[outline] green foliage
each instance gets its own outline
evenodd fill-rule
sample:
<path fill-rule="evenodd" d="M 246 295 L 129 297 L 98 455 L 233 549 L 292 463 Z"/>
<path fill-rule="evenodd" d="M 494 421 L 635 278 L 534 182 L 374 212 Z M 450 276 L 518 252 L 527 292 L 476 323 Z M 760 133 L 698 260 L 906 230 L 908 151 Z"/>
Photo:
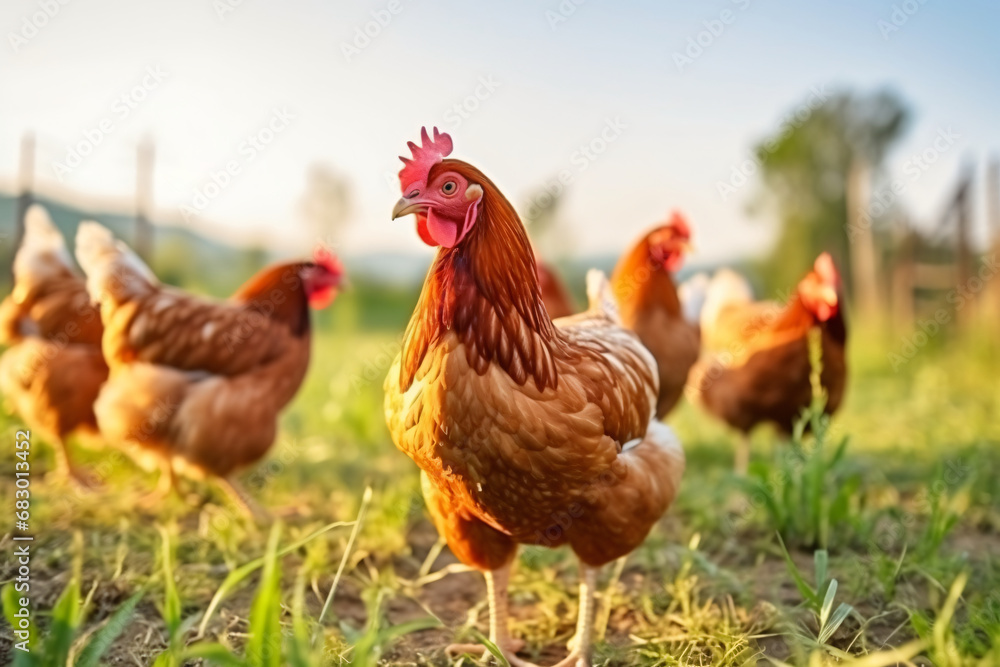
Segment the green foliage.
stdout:
<path fill-rule="evenodd" d="M 756 151 L 761 167 L 762 183 L 761 202 L 775 209 L 781 225 L 777 241 L 770 255 L 759 263 L 759 270 L 772 289 L 783 289 L 795 284 L 817 255 L 824 250 L 832 252 L 841 267 L 849 268 L 848 235 L 844 230 L 848 220 L 847 180 L 854 161 L 863 160 L 876 174 L 886 153 L 903 134 L 909 114 L 905 103 L 892 92 L 883 90 L 867 95 L 839 92 L 826 96 L 813 95 L 802 103 L 777 130 L 758 144 Z M 850 278 L 850 270 L 845 270 L 845 278 Z"/>
<path fill-rule="evenodd" d="M 13 656 L 12 667 L 64 667 L 69 664 L 73 655 L 78 657 L 71 663 L 76 667 L 97 667 L 108 650 L 132 620 L 137 606 L 145 592 L 141 590 L 132 595 L 102 624 L 90 636 L 81 636 L 81 629 L 87 617 L 96 583 L 85 600 L 81 598 L 83 544 L 81 535 L 77 533 L 74 540 L 75 554 L 71 577 L 48 616 L 50 621 L 47 631 L 42 634 L 32 621 L 28 627 L 31 639 L 28 645 L 29 653 L 12 648 Z M 17 601 L 21 594 L 16 591 L 13 583 L 7 583 L 0 592 L 5 618 L 12 628 L 20 626 L 14 612 L 21 607 Z"/>

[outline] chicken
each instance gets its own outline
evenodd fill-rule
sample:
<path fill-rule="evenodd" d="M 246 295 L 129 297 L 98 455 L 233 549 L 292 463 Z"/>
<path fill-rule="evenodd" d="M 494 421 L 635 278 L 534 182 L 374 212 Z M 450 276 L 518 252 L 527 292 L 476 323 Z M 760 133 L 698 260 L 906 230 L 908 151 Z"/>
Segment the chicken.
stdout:
<path fill-rule="evenodd" d="M 692 383 L 698 400 L 707 410 L 742 433 L 736 460 L 736 471 L 745 474 L 749 461 L 749 433 L 759 423 L 772 422 L 785 434 L 792 433 L 795 423 L 812 400 L 812 387 L 810 382 L 809 331 L 816 327 L 822 334 L 822 371 L 820 379 L 827 395 L 825 411 L 832 415 L 842 403 L 847 373 L 845 351 L 847 332 L 839 294 L 840 277 L 830 255 L 824 252 L 815 261 L 813 270 L 798 284 L 795 294 L 784 307 L 772 302 L 753 302 L 746 280 L 731 272 L 716 276 L 709 287 L 702 318 L 702 335 L 706 353 L 692 373 Z"/>
<path fill-rule="evenodd" d="M 665 417 L 674 407 L 683 395 L 689 371 L 699 357 L 700 339 L 698 324 L 686 319 L 672 276 L 680 269 L 685 254 L 690 248 L 690 230 L 688 224 L 678 213 L 674 213 L 669 222 L 648 232 L 627 252 L 620 258 L 612 277 L 612 286 L 620 307 L 623 324 L 635 332 L 657 361 L 659 376 L 659 393 L 656 412 L 657 419 Z"/>
<path fill-rule="evenodd" d="M 0 359 L 0 390 L 29 427 L 56 445 L 58 472 L 83 485 L 89 485 L 94 481 L 73 465 L 67 449 L 67 438 L 71 435 L 98 435 L 93 403 L 109 372 L 100 350 L 102 327 L 98 311 L 91 304 L 82 278 L 74 270 L 72 260 L 61 234 L 53 225 L 45 209 L 36 203 L 27 211 L 23 241 L 14 259 L 14 289 L 0 304 L 0 342 L 10 346 Z"/>
<path fill-rule="evenodd" d="M 554 319 L 571 315 L 577 312 L 572 299 L 566 287 L 555 270 L 544 262 L 536 255 L 535 259 L 538 281 L 541 292 L 543 303 L 550 317 Z"/>
<path fill-rule="evenodd" d="M 400 177 L 403 196 L 393 211 L 393 218 L 415 213 L 418 235 L 431 246 L 440 246 L 385 386 L 385 415 L 394 443 L 421 468 L 423 494 L 435 525 L 460 561 L 486 573 L 490 606 L 490 636 L 512 665 L 525 665 L 507 628 L 507 581 L 518 544 L 571 547 L 580 560 L 581 598 L 576 640 L 565 664 L 589 665 L 594 609 L 594 588 L 599 567 L 630 552 L 640 544 L 676 496 L 684 467 L 684 454 L 674 432 L 654 419 L 658 382 L 655 361 L 636 337 L 621 326 L 604 274 L 594 273 L 588 278 L 589 311 L 552 322 L 543 305 L 532 251 L 524 228 L 511 204 L 481 171 L 467 163 L 449 158 L 453 140 L 435 129 L 432 140 L 424 128 L 421 145 L 410 144 L 412 158 L 405 158 Z"/>
<path fill-rule="evenodd" d="M 145 467 L 158 467 L 162 473 L 156 491 L 147 498 L 146 505 L 159 501 L 172 490 L 177 472 L 196 478 L 214 477 L 241 508 L 256 515 L 259 511 L 230 476 L 263 457 L 275 439 L 278 413 L 294 397 L 307 371 L 310 355 L 310 307 L 323 308 L 335 298 L 342 276 L 341 264 L 326 250 L 318 249 L 313 262 L 294 262 L 266 268 L 246 282 L 227 302 L 212 302 L 161 285 L 139 257 L 97 223 L 82 223 L 77 236 L 76 255 L 86 274 L 89 294 L 99 305 L 105 329 L 101 345 L 111 374 L 95 403 L 96 420 L 105 439 L 120 446 Z"/>

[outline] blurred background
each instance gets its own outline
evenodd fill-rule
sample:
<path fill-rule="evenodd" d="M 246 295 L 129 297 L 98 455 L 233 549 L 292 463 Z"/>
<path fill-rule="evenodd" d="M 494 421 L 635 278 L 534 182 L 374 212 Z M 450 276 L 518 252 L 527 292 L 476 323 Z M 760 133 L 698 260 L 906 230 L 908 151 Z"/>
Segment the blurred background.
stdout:
<path fill-rule="evenodd" d="M 389 212 L 398 195 L 397 156 L 423 125 L 436 125 L 454 135 L 457 155 L 481 166 L 519 207 L 543 256 L 558 264 L 578 292 L 585 267 L 609 268 L 627 243 L 676 208 L 691 217 L 697 248 L 688 268 L 740 263 L 769 294 L 791 287 L 820 249 L 832 249 L 861 311 L 905 323 L 972 275 L 1000 228 L 996 65 L 1000 52 L 993 35 L 1000 7 L 985 1 L 819 2 L 720 0 L 706 3 L 582 1 L 468 3 L 401 0 L 350 3 L 193 0 L 136 3 L 123 0 L 14 0 L 1 10 L 7 45 L 0 56 L 0 86 L 7 100 L 0 111 L 0 260 L 8 267 L 20 232 L 17 220 L 31 200 L 43 201 L 67 234 L 82 217 L 99 219 L 136 247 L 165 281 L 222 296 L 274 257 L 306 253 L 318 241 L 333 245 L 349 264 L 358 293 L 416 289 L 432 256 L 406 223 L 391 223 Z M 409 314 L 408 304 L 391 323 L 399 327 Z"/>
<path fill-rule="evenodd" d="M 921 638 L 930 661 L 906 664 L 989 665 L 1000 651 L 1000 4 L 988 0 L 5 0 L 0 7 L 0 292 L 8 291 L 23 218 L 31 202 L 42 202 L 69 240 L 81 220 L 97 219 L 141 254 L 163 282 L 224 298 L 266 263 L 330 246 L 346 261 L 351 287 L 318 313 L 309 377 L 281 419 L 279 438 L 266 459 L 244 475 L 262 506 L 294 509 L 288 540 L 312 541 L 284 559 L 297 572 L 295 599 L 316 619 L 340 554 L 346 578 L 327 619 L 325 646 L 373 665 L 380 651 L 394 664 L 450 664 L 439 654 L 476 623 L 482 578 L 459 570 L 426 520 L 416 468 L 392 444 L 384 423 L 382 386 L 434 252 L 419 241 L 411 220 L 390 220 L 398 196 L 398 157 L 423 126 L 436 126 L 454 137 L 454 156 L 480 167 L 518 207 L 541 257 L 555 266 L 582 306 L 585 270 L 610 268 L 646 229 L 680 211 L 690 220 L 696 251 L 687 259 L 680 280 L 695 271 L 733 266 L 747 274 L 760 296 L 786 300 L 820 251 L 829 250 L 844 275 L 850 336 L 848 393 L 829 436 L 831 459 L 818 444 L 804 467 L 793 448 L 770 432 L 756 436 L 750 483 L 730 474 L 735 434 L 684 401 L 669 421 L 685 443 L 689 467 L 679 501 L 623 571 L 609 644 L 668 636 L 660 648 L 640 647 L 647 664 L 744 664 L 739 656 L 804 657 L 828 640 L 861 655 Z M 43 482 L 31 506 L 39 527 L 33 605 L 45 610 L 93 585 L 87 633 L 129 600 L 151 591 L 114 647 L 110 664 L 149 664 L 193 640 L 181 622 L 160 621 L 171 597 L 171 538 L 187 615 L 205 609 L 225 574 L 265 551 L 266 533 L 235 516 L 227 504 L 191 494 L 158 510 L 155 521 L 136 511 L 135 497 L 153 482 L 124 456 L 81 452 L 81 461 L 97 472 L 100 493 L 66 493 Z M 564 551 L 524 550 L 517 604 L 538 609 L 521 615 L 515 632 L 561 656 L 571 629 L 576 567 Z M 838 636 L 816 642 L 796 567 L 811 570 L 815 547 L 827 549 L 844 598 L 859 611 Z M 211 620 L 207 634 L 243 651 L 252 593 L 241 589 Z M 447 627 L 403 638 L 382 631 L 435 613 Z M 346 531 L 315 536 L 369 511 L 356 547 Z M 827 551 L 816 551 L 816 592 L 825 576 Z M 11 447 L 0 449 L 0 473 L 15 468 Z M 38 449 L 43 469 L 51 470 L 52 448 Z M 18 418 L 0 418 L 12 443 Z M 0 632 L 0 664 L 10 643 Z"/>

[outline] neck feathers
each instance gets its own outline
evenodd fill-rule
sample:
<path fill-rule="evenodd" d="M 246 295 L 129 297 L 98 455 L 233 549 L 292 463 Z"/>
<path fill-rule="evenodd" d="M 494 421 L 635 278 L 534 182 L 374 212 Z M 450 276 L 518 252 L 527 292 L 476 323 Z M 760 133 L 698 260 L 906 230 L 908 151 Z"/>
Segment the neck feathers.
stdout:
<path fill-rule="evenodd" d="M 626 326 L 632 326 L 640 313 L 652 308 L 660 308 L 671 315 L 681 317 L 681 305 L 673 280 L 662 264 L 651 259 L 648 239 L 644 238 L 626 255 L 621 259 L 615 269 L 612 280 L 612 289 L 620 306 L 622 319 Z"/>
<path fill-rule="evenodd" d="M 254 275 L 235 292 L 230 300 L 234 302 L 243 304 L 259 312 L 268 318 L 287 323 L 295 336 L 302 336 L 310 331 L 310 317 L 307 297 L 300 275 L 305 263 L 291 263 L 266 268 Z"/>
<path fill-rule="evenodd" d="M 429 349 L 448 331 L 453 331 L 459 338 L 471 367 L 481 374 L 487 373 L 490 363 L 497 363 L 520 386 L 532 379 L 540 391 L 557 383 L 552 353 L 558 334 L 542 303 L 533 254 L 525 230 L 512 206 L 485 175 L 463 162 L 447 159 L 448 167 L 484 189 L 478 220 L 463 242 L 454 248 L 440 250 L 430 271 L 403 343 L 400 385 L 404 390 L 410 386 Z"/>

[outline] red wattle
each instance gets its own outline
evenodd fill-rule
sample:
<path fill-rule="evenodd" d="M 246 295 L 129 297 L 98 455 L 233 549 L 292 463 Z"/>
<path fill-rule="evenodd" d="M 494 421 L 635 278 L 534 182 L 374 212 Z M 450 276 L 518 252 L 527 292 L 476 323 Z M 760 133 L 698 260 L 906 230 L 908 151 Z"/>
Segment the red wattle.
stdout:
<path fill-rule="evenodd" d="M 437 245 L 443 246 L 447 248 L 451 248 L 455 246 L 459 240 L 458 235 L 458 227 L 456 223 L 445 219 L 435 214 L 433 208 L 427 210 L 426 218 L 427 220 L 427 230 Z"/>
<path fill-rule="evenodd" d="M 423 213 L 417 214 L 417 228 L 418 234 L 424 243 L 432 247 L 437 247 L 439 244 L 431 235 L 428 229 L 427 218 Z"/>

